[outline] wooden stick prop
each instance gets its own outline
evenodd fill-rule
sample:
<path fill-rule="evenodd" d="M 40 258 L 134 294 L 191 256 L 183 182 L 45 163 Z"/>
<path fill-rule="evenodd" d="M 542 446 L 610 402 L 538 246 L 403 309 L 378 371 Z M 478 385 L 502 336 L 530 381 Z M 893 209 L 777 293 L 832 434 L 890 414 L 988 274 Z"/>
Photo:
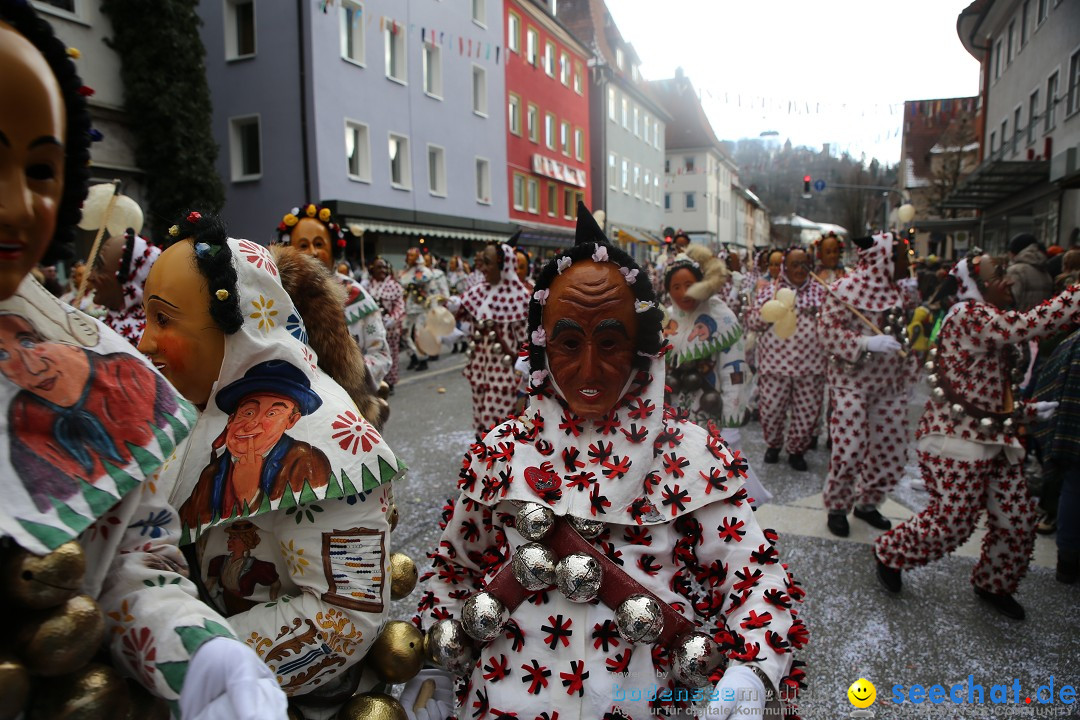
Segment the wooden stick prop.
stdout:
<path fill-rule="evenodd" d="M 105 232 L 118 196 L 121 183 L 121 179 L 113 179 L 113 194 L 110 198 L 103 214 L 100 226 L 97 231 L 87 262 L 87 269 L 81 282 L 72 305 L 78 309 L 86 293 L 88 282 L 96 261 Z"/>
<path fill-rule="evenodd" d="M 842 304 L 848 309 L 860 320 L 878 335 L 886 334 L 880 328 L 856 308 L 838 296 L 829 285 L 812 271 L 808 271 L 810 276 L 820 284 L 826 291 L 829 295 Z M 907 358 L 908 352 L 902 349 L 897 351 L 901 357 Z"/>

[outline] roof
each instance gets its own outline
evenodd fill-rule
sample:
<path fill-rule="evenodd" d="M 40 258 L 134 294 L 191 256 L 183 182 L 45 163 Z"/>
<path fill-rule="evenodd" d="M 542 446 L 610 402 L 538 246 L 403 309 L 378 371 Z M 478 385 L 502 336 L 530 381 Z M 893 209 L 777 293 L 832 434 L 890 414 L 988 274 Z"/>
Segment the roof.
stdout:
<path fill-rule="evenodd" d="M 988 208 L 1035 185 L 1049 181 L 1050 162 L 1046 160 L 1036 161 L 1019 161 L 987 160 L 956 187 L 941 206 L 945 208 Z"/>
<path fill-rule="evenodd" d="M 722 156 L 727 157 L 722 145 L 716 136 L 690 80 L 686 76 L 678 75 L 674 78 L 649 82 L 651 89 L 672 118 L 665 126 L 666 150 L 694 149 L 707 147 L 716 149 Z"/>

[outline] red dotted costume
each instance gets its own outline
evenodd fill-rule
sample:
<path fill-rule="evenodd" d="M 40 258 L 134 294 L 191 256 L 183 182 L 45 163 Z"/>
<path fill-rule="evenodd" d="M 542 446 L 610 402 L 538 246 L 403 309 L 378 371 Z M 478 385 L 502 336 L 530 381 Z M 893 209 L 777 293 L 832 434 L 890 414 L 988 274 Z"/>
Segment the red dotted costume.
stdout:
<path fill-rule="evenodd" d="M 386 339 L 391 360 L 390 370 L 384 379 L 389 385 L 393 386 L 397 383 L 399 376 L 399 359 L 403 320 L 405 315 L 404 291 L 392 274 L 388 274 L 382 281 L 378 281 L 373 278 L 369 279 L 369 292 L 376 301 L 381 309 L 383 324 L 386 331 Z"/>

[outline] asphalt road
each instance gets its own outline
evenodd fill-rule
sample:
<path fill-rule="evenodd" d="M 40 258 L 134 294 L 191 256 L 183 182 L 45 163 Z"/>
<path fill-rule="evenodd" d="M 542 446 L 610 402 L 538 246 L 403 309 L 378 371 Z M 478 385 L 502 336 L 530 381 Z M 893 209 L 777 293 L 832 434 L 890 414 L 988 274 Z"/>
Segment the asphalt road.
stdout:
<path fill-rule="evenodd" d="M 781 556 L 808 590 L 802 613 L 811 633 L 809 645 L 800 657 L 807 662 L 809 688 L 799 703 L 806 720 L 847 718 L 856 710 L 846 697 L 849 686 L 861 677 L 876 685 L 877 701 L 869 710 L 875 718 L 1080 718 L 1080 700 L 1064 705 L 1060 692 L 1066 684 L 1080 691 L 1080 586 L 1066 586 L 1053 579 L 1056 554 L 1052 538 L 1040 537 L 1030 571 L 1016 595 L 1029 614 L 1025 622 L 1010 621 L 985 607 L 974 596 L 968 578 L 978 552 L 978 536 L 953 555 L 928 567 L 904 573 L 905 588 L 899 597 L 890 596 L 876 581 L 870 544 L 879 532 L 851 517 L 852 535 L 843 541 L 827 533 L 820 495 L 828 462 L 827 449 L 807 453 L 809 472 L 796 473 L 781 459 L 780 465 L 761 464 L 764 448 L 759 425 L 752 422 L 742 429 L 744 453 L 775 498 L 758 511 L 759 524 L 779 531 Z M 425 373 L 404 372 L 391 400 L 392 414 L 384 435 L 411 470 L 394 488 L 401 519 L 392 541 L 394 550 L 408 553 L 423 570 L 428 565 L 424 555 L 437 543 L 439 512 L 454 495 L 461 458 L 472 438 L 470 389 L 461 374 L 462 356 L 446 354 Z M 911 485 L 918 468 L 912 463 L 882 512 L 897 522 L 925 506 L 927 494 Z M 895 686 L 902 686 L 905 697 L 915 684 L 927 689 L 936 684 L 944 686 L 944 703 L 895 704 Z M 947 697 L 953 685 L 965 685 L 956 694 L 967 701 L 969 676 L 983 691 L 983 703 L 954 704 Z M 410 618 L 415 611 L 415 594 L 395 604 L 394 618 Z M 1055 702 L 1040 705 L 1034 693 L 1053 679 Z M 1007 704 L 992 702 L 993 685 L 1007 685 Z M 911 418 L 917 418 L 926 397 L 921 387 L 912 402 Z M 1019 680 L 1019 705 L 1013 702 Z"/>

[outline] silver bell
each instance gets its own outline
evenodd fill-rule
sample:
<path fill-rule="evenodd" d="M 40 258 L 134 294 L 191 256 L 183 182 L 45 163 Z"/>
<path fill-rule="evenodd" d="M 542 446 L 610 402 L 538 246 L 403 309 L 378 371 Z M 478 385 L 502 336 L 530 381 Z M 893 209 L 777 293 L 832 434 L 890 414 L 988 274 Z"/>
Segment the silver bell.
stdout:
<path fill-rule="evenodd" d="M 506 355 L 502 356 L 501 361 L 502 365 L 506 367 L 512 367 L 515 361 L 512 355 Z"/>
<path fill-rule="evenodd" d="M 554 523 L 555 517 L 551 509 L 537 503 L 529 503 L 522 505 L 517 514 L 515 524 L 517 530 L 525 539 L 532 541 L 538 541 L 549 533 Z"/>
<path fill-rule="evenodd" d="M 582 603 L 590 602 L 597 596 L 602 580 L 602 567 L 596 559 L 589 555 L 581 553 L 573 553 L 561 559 L 556 567 L 556 583 L 560 592 L 571 602 Z"/>
<path fill-rule="evenodd" d="M 943 400 L 945 397 L 945 393 L 944 389 L 938 387 L 933 389 L 933 393 L 934 397 L 939 400 Z"/>
<path fill-rule="evenodd" d="M 481 332 L 478 330 L 473 333 L 473 339 L 476 341 L 480 341 L 483 337 Z"/>
<path fill-rule="evenodd" d="M 620 635 L 629 642 L 637 644 L 647 644 L 656 642 L 663 630 L 664 624 L 664 617 L 659 603 L 650 595 L 638 594 L 629 597 L 618 606 L 615 613 L 615 621 Z"/>
<path fill-rule="evenodd" d="M 928 382 L 932 385 L 936 386 L 939 380 L 939 376 L 936 374 L 930 374 L 927 378 Z"/>
<path fill-rule="evenodd" d="M 1014 422 L 1012 418 L 1005 418 L 1002 422 L 1003 427 L 1006 431 L 1010 431 L 1014 426 Z"/>
<path fill-rule="evenodd" d="M 935 369 L 935 363 L 931 360 L 924 363 L 924 368 L 929 372 L 933 372 Z"/>
<path fill-rule="evenodd" d="M 936 347 L 932 347 L 929 351 L 929 356 L 932 358 L 936 358 L 938 351 Z"/>
<path fill-rule="evenodd" d="M 893 334 L 894 330 L 894 329 L 891 325 L 887 325 L 882 328 L 882 333 L 888 335 L 889 335 Z"/>
<path fill-rule="evenodd" d="M 953 413 L 959 416 L 964 414 L 964 409 L 962 405 L 958 403 L 951 405 L 951 409 Z"/>
<path fill-rule="evenodd" d="M 567 515 L 566 518 L 569 524 L 583 537 L 589 539 L 594 538 L 601 534 L 606 527 L 606 523 L 599 520 L 593 520 Z"/>
<path fill-rule="evenodd" d="M 558 558 L 553 551 L 540 543 L 532 542 L 519 547 L 514 554 L 512 561 L 512 571 L 515 578 L 527 591 L 538 591 L 549 587 L 555 583 L 556 577 L 556 565 Z"/>
<path fill-rule="evenodd" d="M 437 622 L 429 628 L 425 648 L 428 659 L 454 674 L 467 674 L 474 665 L 477 656 L 469 637 L 458 620 L 445 619 Z"/>
<path fill-rule="evenodd" d="M 992 427 L 994 423 L 993 419 L 989 417 L 982 417 L 979 422 L 980 426 L 985 429 L 988 429 Z"/>
<path fill-rule="evenodd" d="M 495 340 L 497 336 L 497 335 L 496 331 L 492 330 L 488 332 L 487 336 L 489 340 Z"/>
<path fill-rule="evenodd" d="M 509 618 L 509 614 L 502 602 L 493 595 L 484 590 L 468 598 L 462 609 L 462 626 L 467 634 L 481 642 L 488 642 L 499 636 Z"/>
<path fill-rule="evenodd" d="M 671 671 L 677 682 L 689 688 L 702 687 L 710 683 L 710 675 L 721 663 L 723 656 L 717 643 L 710 636 L 700 633 L 688 633 L 678 638 L 674 645 L 671 658 Z"/>

